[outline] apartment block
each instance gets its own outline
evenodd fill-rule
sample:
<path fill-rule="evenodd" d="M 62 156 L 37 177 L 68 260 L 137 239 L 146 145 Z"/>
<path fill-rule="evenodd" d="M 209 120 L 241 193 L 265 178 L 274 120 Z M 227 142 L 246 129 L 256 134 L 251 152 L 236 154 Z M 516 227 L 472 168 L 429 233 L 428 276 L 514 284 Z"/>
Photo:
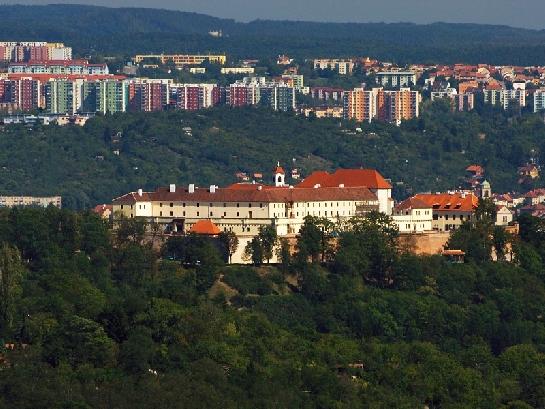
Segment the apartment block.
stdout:
<path fill-rule="evenodd" d="M 171 104 L 178 109 L 193 111 L 218 105 L 221 99 L 221 95 L 220 88 L 215 84 L 172 84 L 170 87 L 170 98 Z"/>
<path fill-rule="evenodd" d="M 515 103 L 520 107 L 526 107 L 526 91 L 520 89 L 516 90 L 494 89 L 489 89 L 487 90 L 483 90 L 484 102 L 489 104 L 501 106 L 506 110 Z"/>
<path fill-rule="evenodd" d="M 43 207 L 54 206 L 61 209 L 62 204 L 62 200 L 60 196 L 45 197 L 25 196 L 0 196 L 0 207 Z"/>
<path fill-rule="evenodd" d="M 75 81 L 67 80 L 54 80 L 48 82 L 45 87 L 46 110 L 52 114 L 73 114 L 77 112 L 79 108 L 78 103 L 78 96 L 79 90 Z"/>
<path fill-rule="evenodd" d="M 355 65 L 353 61 L 348 59 L 314 59 L 313 66 L 314 70 L 322 69 L 323 70 L 329 70 L 336 71 L 339 75 L 345 75 L 352 74 Z"/>
<path fill-rule="evenodd" d="M 132 60 L 137 64 L 138 64 L 146 60 L 158 60 L 162 64 L 166 64 L 170 62 L 174 63 L 176 66 L 195 65 L 199 65 L 206 61 L 210 63 L 224 65 L 226 62 L 226 55 L 204 55 L 182 54 L 149 54 L 147 55 L 136 55 Z"/>
<path fill-rule="evenodd" d="M 376 104 L 375 106 L 376 96 L 374 91 L 367 91 L 362 88 L 357 88 L 351 91 L 347 91 L 344 96 L 344 104 L 343 102 L 344 116 L 347 119 L 353 119 L 359 122 L 371 122 L 376 115 Z"/>
<path fill-rule="evenodd" d="M 282 111 L 286 112 L 290 110 L 295 110 L 295 90 L 293 87 L 283 86 L 264 86 L 259 88 L 259 104 L 270 107 L 276 111 Z"/>
<path fill-rule="evenodd" d="M 390 87 L 394 88 L 401 87 L 408 87 L 412 86 L 416 84 L 416 74 L 411 71 L 385 71 L 376 73 L 376 83 L 384 87 Z"/>
<path fill-rule="evenodd" d="M 344 97 L 346 91 L 342 88 L 324 87 L 311 87 L 310 90 L 310 94 L 312 98 L 321 100 L 326 101 L 343 101 Z"/>
<path fill-rule="evenodd" d="M 223 67 L 220 72 L 224 75 L 231 75 L 248 74 L 252 74 L 256 71 L 254 67 Z"/>
<path fill-rule="evenodd" d="M 431 93 L 431 100 L 434 101 L 440 99 L 450 99 L 451 105 L 452 110 L 461 112 L 466 111 L 470 111 L 474 109 L 474 105 L 475 95 L 471 93 L 458 94 L 455 89 L 452 90 L 455 92 L 443 91 L 435 91 Z"/>
<path fill-rule="evenodd" d="M 172 80 L 154 79 L 137 79 L 128 81 L 128 92 L 129 110 L 134 111 L 141 111 L 148 112 L 164 110 L 170 101 L 169 87 Z"/>
<path fill-rule="evenodd" d="M 398 91 L 385 90 L 381 88 L 375 88 L 369 91 L 357 88 L 346 93 L 344 99 L 344 117 L 348 119 L 354 119 L 360 122 L 370 122 L 375 118 L 380 121 L 400 124 L 402 120 L 408 120 L 419 116 L 419 106 L 421 99 L 419 91 L 413 91 L 408 88 L 403 88 Z"/>
<path fill-rule="evenodd" d="M 42 92 L 41 81 L 23 77 L 18 79 L 0 79 L 0 103 L 6 108 L 13 110 L 29 111 L 42 107 Z"/>
<path fill-rule="evenodd" d="M 106 80 L 97 82 L 96 99 L 96 111 L 105 114 L 113 114 L 119 112 L 126 112 L 128 105 L 128 83 L 125 81 Z"/>
<path fill-rule="evenodd" d="M 298 91 L 302 90 L 304 86 L 304 76 L 299 74 L 286 74 L 282 75 L 281 79 L 285 84 L 294 88 Z"/>
<path fill-rule="evenodd" d="M 12 62 L 8 65 L 8 74 L 55 74 L 78 75 L 105 75 L 110 73 L 106 64 L 92 64 L 85 60 L 50 60 L 47 61 Z"/>
<path fill-rule="evenodd" d="M 0 42 L 0 61 L 11 62 L 45 61 L 54 60 L 72 60 L 72 49 L 66 46 L 62 43 L 32 42 Z"/>
<path fill-rule="evenodd" d="M 543 111 L 545 111 L 545 89 L 535 90 L 533 97 L 533 112 L 535 113 Z"/>

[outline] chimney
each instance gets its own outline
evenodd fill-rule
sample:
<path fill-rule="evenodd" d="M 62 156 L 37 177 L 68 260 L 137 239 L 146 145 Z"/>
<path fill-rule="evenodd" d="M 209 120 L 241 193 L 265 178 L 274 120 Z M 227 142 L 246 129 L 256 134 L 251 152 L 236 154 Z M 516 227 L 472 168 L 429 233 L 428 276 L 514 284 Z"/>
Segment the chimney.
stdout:
<path fill-rule="evenodd" d="M 261 191 L 262 189 L 262 185 L 258 185 L 258 190 Z"/>
<path fill-rule="evenodd" d="M 345 186 L 345 185 L 341 183 L 341 185 L 340 183 L 338 187 L 340 188 L 344 188 Z"/>
<path fill-rule="evenodd" d="M 138 189 L 138 196 L 140 196 L 141 197 L 143 193 L 143 190 L 142 189 Z"/>
<path fill-rule="evenodd" d="M 170 184 L 169 188 L 169 192 L 172 193 L 174 193 L 176 190 L 176 185 L 174 184 Z"/>
<path fill-rule="evenodd" d="M 188 187 L 188 192 L 192 194 L 193 193 L 195 192 L 195 185 L 193 184 L 189 184 Z"/>
<path fill-rule="evenodd" d="M 319 184 L 315 184 L 314 186 L 315 190 L 316 188 L 320 188 L 322 186 Z"/>
<path fill-rule="evenodd" d="M 216 186 L 214 185 L 210 185 L 210 193 L 215 193 L 216 191 Z"/>

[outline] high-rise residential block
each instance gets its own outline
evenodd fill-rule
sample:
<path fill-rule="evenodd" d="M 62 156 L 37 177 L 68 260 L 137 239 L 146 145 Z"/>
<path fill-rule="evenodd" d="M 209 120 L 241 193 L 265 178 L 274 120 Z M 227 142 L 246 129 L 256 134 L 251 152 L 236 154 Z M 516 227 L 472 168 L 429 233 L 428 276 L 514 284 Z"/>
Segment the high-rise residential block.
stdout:
<path fill-rule="evenodd" d="M 398 124 L 403 120 L 408 120 L 419 116 L 419 105 L 421 97 L 419 91 L 413 91 L 408 88 L 403 88 L 398 91 L 385 90 L 381 88 L 375 88 L 371 90 L 365 90 L 361 88 L 357 88 L 352 91 L 345 93 L 343 109 L 344 109 L 344 117 L 348 119 L 353 119 L 359 122 L 370 122 L 375 118 L 380 121 L 388 122 Z"/>
<path fill-rule="evenodd" d="M 391 87 L 395 88 L 400 87 L 408 87 L 412 86 L 416 84 L 416 74 L 411 71 L 385 71 L 376 73 L 376 83 L 384 87 Z"/>

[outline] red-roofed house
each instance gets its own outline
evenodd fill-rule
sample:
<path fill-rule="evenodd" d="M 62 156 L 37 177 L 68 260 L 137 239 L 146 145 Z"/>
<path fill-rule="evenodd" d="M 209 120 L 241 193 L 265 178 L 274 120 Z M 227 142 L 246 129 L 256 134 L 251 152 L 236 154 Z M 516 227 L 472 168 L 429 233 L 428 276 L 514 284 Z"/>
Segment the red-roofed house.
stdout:
<path fill-rule="evenodd" d="M 414 197 L 426 203 L 432 207 L 433 215 L 433 219 L 432 226 L 433 230 L 444 231 L 456 230 L 464 221 L 470 220 L 473 216 L 474 212 L 478 205 L 478 198 L 472 194 L 463 194 L 457 193 L 453 194 L 445 193 L 439 194 L 417 194 Z"/>
<path fill-rule="evenodd" d="M 391 192 L 392 186 L 379 172 L 373 169 L 340 169 L 331 174 L 325 171 L 315 171 L 294 187 L 300 188 L 335 187 L 363 187 L 367 188 L 372 192 L 376 194 L 379 201 L 379 211 L 391 215 L 393 202 L 391 198 Z"/>
<path fill-rule="evenodd" d="M 101 218 L 109 220 L 111 218 L 113 211 L 113 207 L 114 206 L 105 204 L 95 206 L 92 210 L 92 211 L 100 216 Z"/>
<path fill-rule="evenodd" d="M 221 231 L 219 227 L 210 220 L 208 219 L 206 220 L 200 220 L 195 223 L 190 227 L 189 232 L 195 234 L 211 236 L 215 236 L 221 233 Z"/>
<path fill-rule="evenodd" d="M 476 178 L 481 177 L 484 175 L 484 169 L 482 166 L 478 165 L 471 165 L 466 168 L 466 172 L 468 173 L 468 176 Z"/>

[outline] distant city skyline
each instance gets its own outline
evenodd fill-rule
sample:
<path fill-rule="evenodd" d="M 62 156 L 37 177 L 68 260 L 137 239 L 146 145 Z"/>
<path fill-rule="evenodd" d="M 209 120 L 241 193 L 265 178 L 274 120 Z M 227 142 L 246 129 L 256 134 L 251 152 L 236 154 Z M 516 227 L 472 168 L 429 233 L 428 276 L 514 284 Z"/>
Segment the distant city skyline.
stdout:
<path fill-rule="evenodd" d="M 320 21 L 325 22 L 403 22 L 426 23 L 439 22 L 497 24 L 536 29 L 545 29 L 545 23 L 542 18 L 545 8 L 544 0 L 458 0 L 455 4 L 445 0 L 384 0 L 380 1 L 360 0 L 201 0 L 95 0 L 87 1 L 67 0 L 69 1 L 58 0 L 54 3 L 69 3 L 90 4 L 114 7 L 140 7 L 159 8 L 202 13 L 217 17 L 230 18 L 240 21 L 248 21 L 259 19 Z M 4 4 L 47 4 L 53 1 L 33 0 L 5 0 Z"/>

